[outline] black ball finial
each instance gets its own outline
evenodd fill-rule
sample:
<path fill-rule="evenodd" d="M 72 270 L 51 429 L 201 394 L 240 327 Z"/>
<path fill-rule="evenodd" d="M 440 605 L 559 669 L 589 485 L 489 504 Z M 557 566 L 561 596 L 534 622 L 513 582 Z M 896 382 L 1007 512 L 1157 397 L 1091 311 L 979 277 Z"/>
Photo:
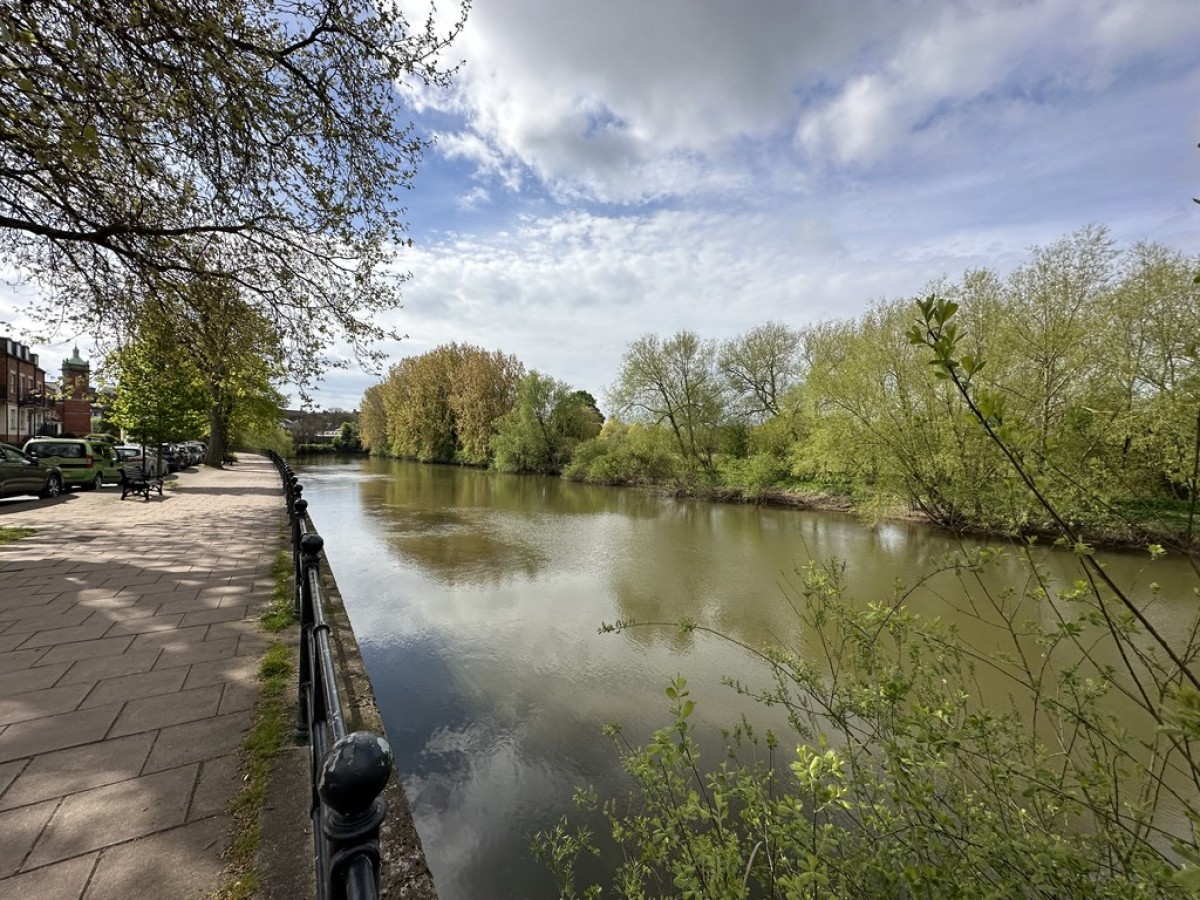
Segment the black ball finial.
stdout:
<path fill-rule="evenodd" d="M 368 814 L 390 778 L 393 757 L 389 744 L 385 739 L 369 732 L 353 732 L 335 742 L 323 761 L 318 784 L 318 792 L 325 803 L 347 820 L 358 819 Z"/>

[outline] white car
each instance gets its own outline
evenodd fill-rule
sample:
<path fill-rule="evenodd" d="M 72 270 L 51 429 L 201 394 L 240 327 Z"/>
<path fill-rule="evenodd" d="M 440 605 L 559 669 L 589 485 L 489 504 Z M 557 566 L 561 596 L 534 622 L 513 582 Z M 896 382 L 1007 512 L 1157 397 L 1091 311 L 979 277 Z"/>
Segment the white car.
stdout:
<path fill-rule="evenodd" d="M 134 463 L 139 465 L 146 474 L 164 476 L 168 475 L 168 467 L 166 462 L 160 459 L 153 450 L 136 445 L 117 445 L 115 449 L 120 465 Z"/>

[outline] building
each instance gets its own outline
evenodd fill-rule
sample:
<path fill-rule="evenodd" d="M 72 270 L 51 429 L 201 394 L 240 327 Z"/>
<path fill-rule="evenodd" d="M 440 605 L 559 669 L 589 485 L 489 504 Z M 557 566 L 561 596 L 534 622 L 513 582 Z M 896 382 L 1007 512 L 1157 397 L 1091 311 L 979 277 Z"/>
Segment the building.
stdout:
<path fill-rule="evenodd" d="M 77 345 L 73 350 L 72 357 L 63 362 L 59 396 L 55 405 L 62 432 L 83 436 L 91 432 L 93 392 L 90 382 L 90 365 L 86 360 L 81 359 Z"/>
<path fill-rule="evenodd" d="M 40 366 L 38 357 L 27 345 L 0 335 L 0 399 L 2 414 L 0 421 L 0 440 L 20 446 L 30 437 L 41 434 L 58 432 L 58 416 L 53 395 L 47 388 L 44 371 Z"/>

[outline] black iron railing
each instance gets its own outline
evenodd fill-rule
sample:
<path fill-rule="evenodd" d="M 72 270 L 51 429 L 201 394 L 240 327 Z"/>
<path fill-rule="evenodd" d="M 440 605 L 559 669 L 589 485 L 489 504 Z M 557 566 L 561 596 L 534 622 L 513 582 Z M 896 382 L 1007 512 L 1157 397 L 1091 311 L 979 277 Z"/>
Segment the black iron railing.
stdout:
<path fill-rule="evenodd" d="M 320 557 L 324 540 L 311 531 L 301 484 L 291 467 L 275 452 L 267 452 L 281 474 L 289 519 L 295 581 L 294 607 L 301 629 L 297 740 L 310 746 L 311 800 L 318 900 L 372 900 L 379 896 L 380 830 L 387 809 L 382 793 L 390 776 L 393 757 L 385 739 L 367 731 L 347 734 L 330 645 L 330 628 L 325 618 L 320 589 Z"/>

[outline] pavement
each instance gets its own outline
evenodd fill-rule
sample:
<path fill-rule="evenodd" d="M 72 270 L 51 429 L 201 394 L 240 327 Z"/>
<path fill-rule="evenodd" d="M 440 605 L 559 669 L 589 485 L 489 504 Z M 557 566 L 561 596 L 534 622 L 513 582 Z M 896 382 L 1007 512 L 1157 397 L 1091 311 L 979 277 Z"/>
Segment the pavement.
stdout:
<path fill-rule="evenodd" d="M 0 900 L 89 900 L 205 897 L 221 885 L 230 824 L 225 808 L 240 786 L 239 747 L 253 720 L 258 663 L 270 640 L 260 632 L 256 617 L 272 594 L 271 570 L 281 546 L 284 507 L 278 474 L 267 458 L 245 455 L 227 470 L 185 469 L 161 496 L 121 498 L 117 485 L 48 500 L 0 499 L 0 527 L 31 526 L 37 534 L 0 547 Z"/>

